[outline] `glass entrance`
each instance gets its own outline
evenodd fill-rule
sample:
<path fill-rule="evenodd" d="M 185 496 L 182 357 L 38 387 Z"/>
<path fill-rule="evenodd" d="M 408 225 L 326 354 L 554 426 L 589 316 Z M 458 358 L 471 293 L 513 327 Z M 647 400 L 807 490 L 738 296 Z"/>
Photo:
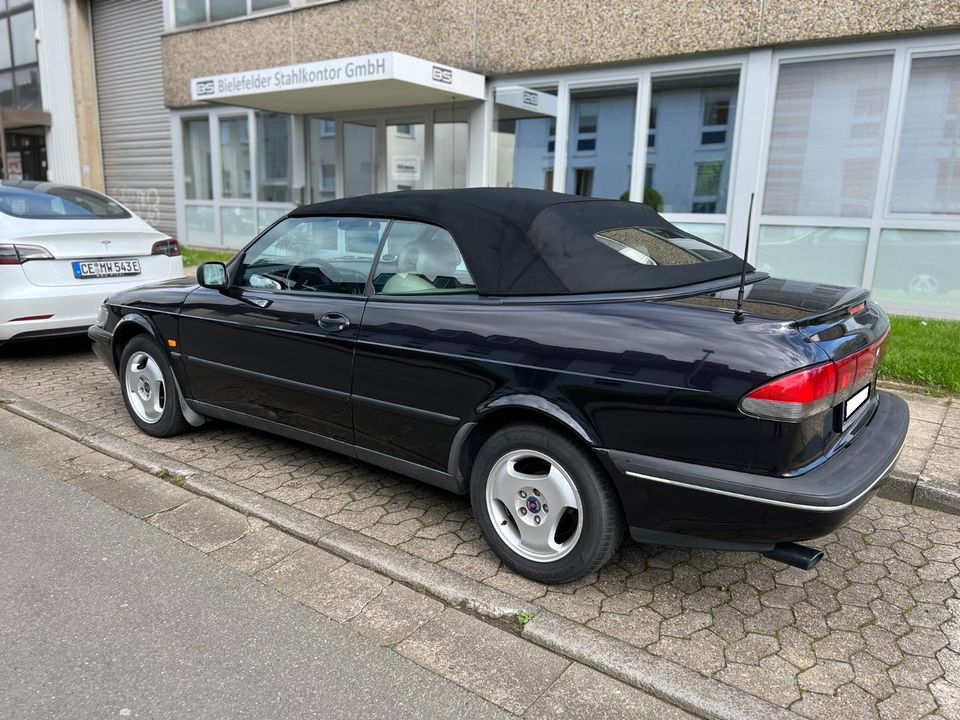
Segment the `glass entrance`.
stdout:
<path fill-rule="evenodd" d="M 377 191 L 377 121 L 343 121 L 342 126 L 343 159 L 342 196 L 347 197 L 372 193 Z"/>
<path fill-rule="evenodd" d="M 305 119 L 309 198 L 311 202 L 389 191 L 463 187 L 467 184 L 469 128 L 469 107 L 393 111 L 372 115 L 336 117 L 312 116 Z"/>

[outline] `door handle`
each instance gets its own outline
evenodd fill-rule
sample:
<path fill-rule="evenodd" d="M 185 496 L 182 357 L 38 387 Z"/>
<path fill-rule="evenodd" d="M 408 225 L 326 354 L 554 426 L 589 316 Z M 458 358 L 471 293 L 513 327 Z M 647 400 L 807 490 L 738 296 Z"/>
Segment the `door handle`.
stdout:
<path fill-rule="evenodd" d="M 350 320 L 342 313 L 327 313 L 319 316 L 317 320 L 320 327 L 331 332 L 339 332 L 344 330 L 350 326 Z"/>

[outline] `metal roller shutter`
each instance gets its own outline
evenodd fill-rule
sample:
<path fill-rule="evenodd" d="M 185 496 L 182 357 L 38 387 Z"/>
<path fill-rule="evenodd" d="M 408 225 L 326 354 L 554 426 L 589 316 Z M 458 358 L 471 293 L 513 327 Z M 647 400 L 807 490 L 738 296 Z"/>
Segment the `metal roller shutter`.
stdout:
<path fill-rule="evenodd" d="M 164 103 L 160 36 L 164 28 L 162 3 L 157 0 L 95 0 L 92 4 L 92 24 L 106 191 L 158 229 L 171 235 L 176 236 L 176 215 L 174 195 L 174 177 L 169 112 Z"/>

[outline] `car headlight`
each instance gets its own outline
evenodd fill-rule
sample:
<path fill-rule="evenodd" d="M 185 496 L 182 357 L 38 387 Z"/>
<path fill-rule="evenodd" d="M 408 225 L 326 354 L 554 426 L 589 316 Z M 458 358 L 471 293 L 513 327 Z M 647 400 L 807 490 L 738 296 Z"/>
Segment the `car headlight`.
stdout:
<path fill-rule="evenodd" d="M 101 304 L 98 310 L 97 318 L 96 323 L 100 328 L 105 328 L 108 317 L 108 310 L 106 306 Z"/>

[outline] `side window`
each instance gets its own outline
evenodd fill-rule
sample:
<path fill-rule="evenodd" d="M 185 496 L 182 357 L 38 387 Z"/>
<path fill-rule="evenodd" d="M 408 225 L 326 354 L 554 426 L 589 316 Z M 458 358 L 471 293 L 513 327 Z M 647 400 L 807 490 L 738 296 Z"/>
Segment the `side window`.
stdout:
<path fill-rule="evenodd" d="M 390 221 L 381 219 L 330 217 L 307 217 L 303 218 L 289 218 L 275 226 L 248 249 L 244 256 L 237 282 L 239 286 L 261 290 L 352 294 L 362 295 L 373 263 L 374 255 Z"/>
<path fill-rule="evenodd" d="M 374 284 L 376 292 L 383 295 L 450 294 L 476 294 L 476 287 L 453 238 L 446 230 L 435 226 L 416 222 L 396 221 L 391 228 L 378 263 Z"/>

